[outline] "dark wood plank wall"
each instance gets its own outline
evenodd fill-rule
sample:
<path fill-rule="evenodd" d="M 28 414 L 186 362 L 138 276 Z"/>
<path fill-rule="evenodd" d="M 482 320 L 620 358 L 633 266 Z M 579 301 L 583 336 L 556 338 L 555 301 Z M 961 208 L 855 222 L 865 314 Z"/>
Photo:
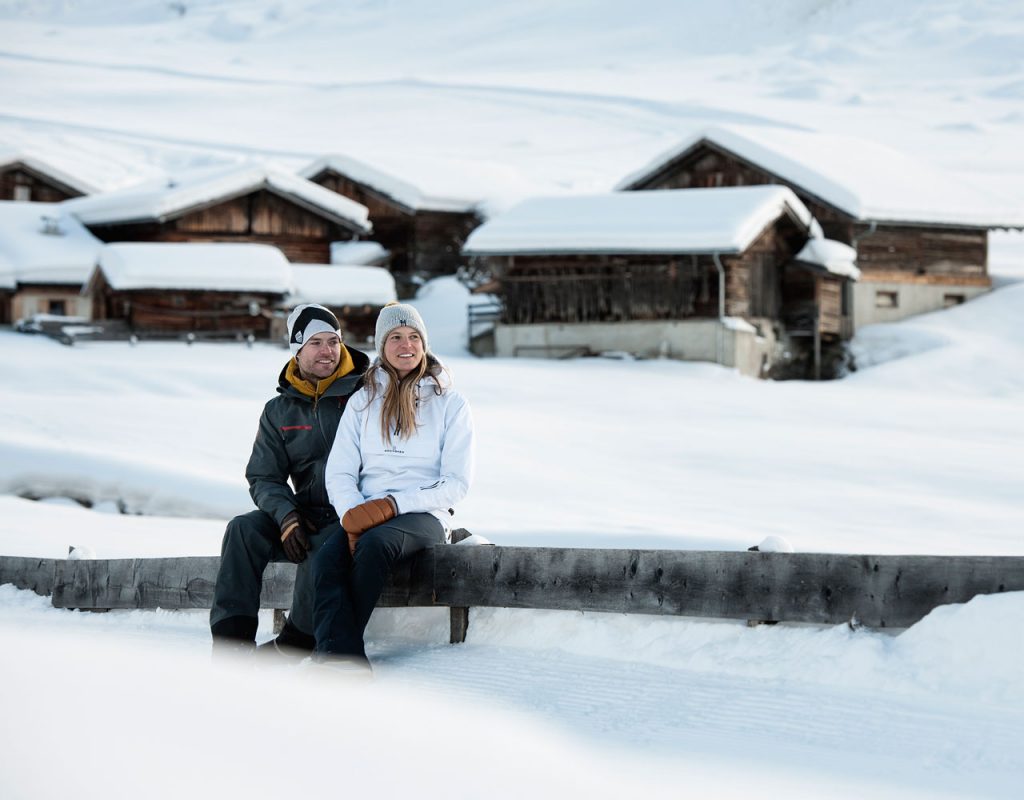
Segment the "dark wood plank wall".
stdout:
<path fill-rule="evenodd" d="M 982 285 L 989 285 L 987 270 L 987 230 L 964 228 L 954 229 L 924 228 L 913 226 L 879 225 L 874 232 L 868 232 L 868 226 L 858 225 L 858 266 L 867 278 L 899 280 L 914 276 L 923 277 L 953 277 Z"/>
<path fill-rule="evenodd" d="M 460 250 L 470 232 L 480 224 L 482 220 L 473 212 L 452 212 L 409 208 L 379 192 L 329 169 L 317 174 L 310 180 L 367 206 L 374 231 L 372 238 L 391 252 L 390 270 L 398 275 L 417 273 L 430 276 L 454 274 L 465 262 Z"/>
<path fill-rule="evenodd" d="M 0 289 L 0 325 L 7 325 L 12 324 L 12 305 L 14 294 L 12 291 Z"/>
<path fill-rule="evenodd" d="M 839 337 L 845 333 L 844 329 L 842 307 L 842 280 L 834 277 L 820 276 L 818 282 L 819 332 L 823 335 Z"/>
<path fill-rule="evenodd" d="M 416 215 L 414 210 L 371 188 L 329 169 L 319 173 L 311 178 L 313 182 L 368 207 L 370 221 L 373 226 L 373 232 L 370 237 L 389 251 L 391 255 L 389 269 L 397 275 L 412 272 L 417 250 L 414 220 Z"/>
<path fill-rule="evenodd" d="M 900 280 L 912 275 L 942 278 L 946 276 L 958 276 L 968 285 L 989 285 L 987 274 L 987 230 L 983 228 L 918 225 L 895 225 L 880 223 L 874 233 L 867 235 L 870 224 L 853 220 L 852 216 L 799 187 L 706 141 L 630 188 L 635 190 L 697 188 L 720 186 L 785 185 L 792 189 L 820 223 L 826 237 L 851 245 L 857 240 L 858 265 L 870 278 Z"/>
<path fill-rule="evenodd" d="M 344 225 L 317 214 L 269 191 L 259 190 L 240 197 L 193 211 L 178 218 L 161 223 L 151 222 L 123 225 L 92 225 L 88 226 L 97 237 L 106 242 L 246 242 L 266 244 L 278 247 L 290 261 L 301 263 L 330 263 L 330 242 L 360 238 L 354 227 Z"/>
<path fill-rule="evenodd" d="M 153 333 L 249 333 L 261 339 L 270 336 L 271 319 L 265 314 L 250 314 L 250 303 L 256 303 L 263 309 L 268 309 L 281 300 L 281 295 L 272 293 L 163 290 L 115 291 L 101 277 L 93 291 L 93 314 L 96 319 L 124 319 L 134 331 Z"/>
<path fill-rule="evenodd" d="M 718 276 L 710 257 L 695 258 L 688 255 L 552 255 L 548 256 L 516 256 L 500 263 L 504 321 L 509 324 L 560 322 L 604 322 L 628 320 L 678 319 L 697 316 L 717 316 Z"/>
<path fill-rule="evenodd" d="M 30 190 L 29 200 L 33 202 L 60 202 L 67 199 L 82 196 L 82 193 L 66 185 L 61 182 L 18 164 L 11 164 L 6 167 L 0 167 L 0 200 L 15 200 L 15 186 L 28 186 Z"/>
<path fill-rule="evenodd" d="M 471 232 L 481 224 L 481 220 L 475 213 L 466 213 L 423 210 L 416 214 L 414 225 L 415 255 L 411 267 L 413 271 L 433 276 L 453 274 L 467 262 L 461 253 L 462 247 Z"/>

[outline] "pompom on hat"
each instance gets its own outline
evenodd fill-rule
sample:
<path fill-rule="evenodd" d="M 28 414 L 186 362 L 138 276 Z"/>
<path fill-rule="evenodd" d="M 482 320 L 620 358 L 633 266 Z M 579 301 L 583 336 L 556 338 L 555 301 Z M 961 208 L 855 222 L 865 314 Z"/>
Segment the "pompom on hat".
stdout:
<path fill-rule="evenodd" d="M 313 304 L 301 304 L 295 308 L 287 318 L 289 348 L 293 356 L 297 355 L 302 346 L 312 337 L 319 333 L 333 333 L 341 337 L 341 326 L 336 316 L 329 310 L 321 305 Z"/>
<path fill-rule="evenodd" d="M 390 302 L 381 309 L 376 324 L 374 341 L 378 355 L 383 361 L 384 353 L 384 346 L 387 336 L 396 328 L 406 326 L 415 329 L 420 335 L 422 342 L 424 353 L 429 353 L 428 341 L 426 327 L 418 311 L 412 305 L 394 302 Z"/>

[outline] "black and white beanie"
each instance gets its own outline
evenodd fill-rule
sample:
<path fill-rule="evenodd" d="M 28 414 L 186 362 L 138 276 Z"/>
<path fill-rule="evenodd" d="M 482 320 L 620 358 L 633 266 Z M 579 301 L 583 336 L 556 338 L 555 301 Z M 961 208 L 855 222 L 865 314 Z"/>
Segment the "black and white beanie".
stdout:
<path fill-rule="evenodd" d="M 298 306 L 292 311 L 287 320 L 289 344 L 292 355 L 296 355 L 308 339 L 319 333 L 333 333 L 341 337 L 341 327 L 335 315 L 325 307 L 315 304 L 303 304 Z"/>
<path fill-rule="evenodd" d="M 384 344 L 388 334 L 396 328 L 404 326 L 414 328 L 421 336 L 424 353 L 429 353 L 426 327 L 421 316 L 413 306 L 407 304 L 392 302 L 382 308 L 377 319 L 374 339 L 378 355 L 383 359 Z"/>

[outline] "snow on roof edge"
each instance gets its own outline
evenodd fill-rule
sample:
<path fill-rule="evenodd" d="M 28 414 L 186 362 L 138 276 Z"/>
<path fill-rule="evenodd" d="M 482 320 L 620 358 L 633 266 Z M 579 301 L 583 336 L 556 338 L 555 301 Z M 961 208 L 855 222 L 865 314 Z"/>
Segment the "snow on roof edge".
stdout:
<path fill-rule="evenodd" d="M 326 169 L 330 169 L 377 191 L 412 211 L 423 210 L 461 212 L 475 211 L 480 201 L 426 194 L 415 185 L 380 170 L 356 159 L 338 154 L 327 154 L 315 160 L 298 171 L 298 175 L 308 180 Z"/>
<path fill-rule="evenodd" d="M 0 154 L 0 168 L 18 163 L 22 163 L 34 170 L 57 180 L 72 189 L 86 195 L 96 194 L 100 189 L 83 179 L 55 166 L 45 159 L 22 151 L 16 151 Z"/>

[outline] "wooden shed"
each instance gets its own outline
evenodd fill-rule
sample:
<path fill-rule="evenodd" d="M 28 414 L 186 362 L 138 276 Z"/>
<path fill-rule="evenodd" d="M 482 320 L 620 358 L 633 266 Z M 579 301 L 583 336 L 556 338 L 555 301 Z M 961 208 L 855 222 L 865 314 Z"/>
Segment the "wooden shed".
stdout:
<path fill-rule="evenodd" d="M 818 230 L 813 217 L 793 192 L 783 186 L 619 193 L 592 196 L 531 199 L 486 223 L 470 236 L 464 251 L 492 276 L 503 307 L 494 334 L 497 355 L 559 356 L 611 350 L 722 363 L 754 375 L 767 375 L 781 367 L 787 351 L 811 352 L 814 342 L 795 339 L 809 332 L 819 341 L 840 343 L 852 329 L 844 299 L 856 270 L 832 274 L 829 266 L 795 261 Z M 819 268 L 827 277 L 805 274 Z M 809 290 L 811 323 L 806 317 Z"/>
<path fill-rule="evenodd" d="M 436 276 L 455 273 L 464 263 L 461 252 L 467 237 L 482 221 L 477 211 L 475 201 L 431 196 L 410 184 L 351 158 L 340 156 L 326 156 L 304 168 L 299 174 L 314 182 L 367 207 L 374 232 L 373 238 L 391 253 L 390 269 L 395 276 L 399 291 L 404 297 L 413 294 L 418 283 Z"/>
<path fill-rule="evenodd" d="M 28 202 L 0 201 L 0 324 L 7 324 L 38 315 L 88 317 L 90 304 L 81 296 L 81 287 L 95 265 L 102 243 L 77 220 L 64 212 L 61 204 Z"/>
<path fill-rule="evenodd" d="M 207 171 L 69 201 L 65 207 L 105 242 L 222 242 L 267 244 L 278 248 L 290 260 L 300 262 L 329 262 L 332 242 L 363 238 L 371 232 L 365 207 L 287 172 L 263 166 Z"/>
<path fill-rule="evenodd" d="M 40 158 L 20 153 L 0 155 L 0 200 L 11 200 L 25 202 L 57 202 L 94 193 L 96 189 L 86 181 Z"/>
<path fill-rule="evenodd" d="M 91 302 L 93 321 L 123 320 L 133 332 L 151 335 L 179 335 L 188 333 L 225 336 L 252 335 L 258 338 L 270 338 L 275 310 L 293 288 L 291 265 L 277 248 L 252 243 L 117 243 L 103 246 L 98 263 L 84 289 Z"/>
<path fill-rule="evenodd" d="M 621 181 L 616 188 L 623 191 L 779 184 L 792 189 L 820 223 L 826 237 L 854 247 L 862 277 L 853 300 L 856 325 L 893 320 L 959 303 L 988 290 L 991 284 L 987 268 L 988 229 L 1024 225 L 1019 213 L 990 196 L 918 160 L 875 143 L 849 137 L 786 129 L 725 126 L 700 131 Z"/>

